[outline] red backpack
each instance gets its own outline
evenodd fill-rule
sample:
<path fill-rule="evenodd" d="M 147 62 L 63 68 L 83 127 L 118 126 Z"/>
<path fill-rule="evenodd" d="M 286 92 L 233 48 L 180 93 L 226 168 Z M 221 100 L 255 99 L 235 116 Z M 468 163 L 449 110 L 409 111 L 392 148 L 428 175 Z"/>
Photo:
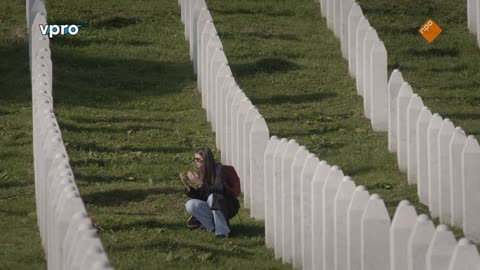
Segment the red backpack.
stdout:
<path fill-rule="evenodd" d="M 240 196 L 241 192 L 240 180 L 238 175 L 233 166 L 227 165 L 223 165 L 223 169 L 225 172 L 228 178 L 226 182 L 227 182 L 226 187 L 228 191 L 229 191 L 236 197 Z"/>

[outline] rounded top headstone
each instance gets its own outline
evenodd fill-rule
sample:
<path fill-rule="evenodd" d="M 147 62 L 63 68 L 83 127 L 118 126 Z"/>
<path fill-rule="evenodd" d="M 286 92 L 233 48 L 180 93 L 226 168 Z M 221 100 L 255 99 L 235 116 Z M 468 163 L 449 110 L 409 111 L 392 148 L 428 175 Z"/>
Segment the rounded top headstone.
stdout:
<path fill-rule="evenodd" d="M 436 231 L 441 232 L 445 232 L 449 231 L 448 226 L 444 224 L 441 224 L 437 226 Z"/>
<path fill-rule="evenodd" d="M 425 214 L 422 214 L 418 216 L 417 221 L 422 223 L 430 221 L 429 217 Z"/>
<path fill-rule="evenodd" d="M 361 185 L 356 187 L 356 191 L 366 191 L 366 190 L 365 186 Z"/>
<path fill-rule="evenodd" d="M 411 206 L 410 202 L 407 200 L 403 200 L 399 203 L 399 207 L 402 207 Z"/>
<path fill-rule="evenodd" d="M 467 246 L 472 245 L 472 243 L 469 239 L 465 238 L 461 238 L 458 242 L 458 245 L 461 246 Z"/>
<path fill-rule="evenodd" d="M 275 135 L 274 135 L 269 138 L 272 140 L 278 140 L 278 137 Z"/>
<path fill-rule="evenodd" d="M 413 95 L 413 91 L 409 83 L 407 82 L 403 82 L 400 88 L 399 93 L 399 97 L 407 97 Z"/>
<path fill-rule="evenodd" d="M 342 178 L 342 182 L 353 182 L 351 177 L 349 176 L 345 176 Z"/>
<path fill-rule="evenodd" d="M 478 143 L 478 142 L 473 135 L 469 135 L 465 143 L 463 150 L 464 153 L 475 153 L 480 151 L 480 147 Z"/>
<path fill-rule="evenodd" d="M 378 194 L 374 193 L 376 194 L 372 194 L 370 197 L 370 200 L 380 200 L 381 198 Z"/>
<path fill-rule="evenodd" d="M 287 139 L 285 138 L 283 138 L 279 141 L 282 142 L 287 142 Z"/>

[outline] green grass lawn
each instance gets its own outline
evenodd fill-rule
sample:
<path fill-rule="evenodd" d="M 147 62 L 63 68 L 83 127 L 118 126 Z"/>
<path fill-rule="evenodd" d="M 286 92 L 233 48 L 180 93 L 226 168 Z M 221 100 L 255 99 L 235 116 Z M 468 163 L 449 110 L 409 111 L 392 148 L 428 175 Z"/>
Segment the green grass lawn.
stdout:
<path fill-rule="evenodd" d="M 427 207 L 419 203 L 416 193 L 416 186 L 407 184 L 406 175 L 399 172 L 395 155 L 387 151 L 387 134 L 373 132 L 367 119 L 363 117 L 362 99 L 356 95 L 355 82 L 348 74 L 348 64 L 341 56 L 340 43 L 327 28 L 325 19 L 321 17 L 318 5 L 309 0 L 295 1 L 230 1 L 210 0 L 209 6 L 235 77 L 240 85 L 265 118 L 272 135 L 295 139 L 320 158 L 337 165 L 358 184 L 365 185 L 370 192 L 381 194 L 392 217 L 399 201 L 406 199 L 414 204 L 418 213 L 428 213 Z M 462 125 L 469 134 L 480 134 L 479 99 L 479 60 L 479 49 L 475 46 L 473 37 L 464 31 L 455 34 L 466 40 L 455 42 L 455 37 L 450 37 L 449 45 L 442 45 L 449 36 L 450 30 L 444 32 L 438 40 L 429 47 L 415 29 L 411 30 L 413 22 L 405 15 L 408 26 L 396 24 L 396 29 L 404 29 L 405 38 L 400 36 L 407 45 L 394 43 L 396 30 L 389 30 L 389 40 L 385 40 L 388 52 L 398 52 L 389 55 L 389 69 L 400 68 L 406 79 L 434 111 L 451 117 L 455 124 Z M 390 7 L 391 3 L 386 1 L 368 1 L 367 15 L 374 12 L 377 21 L 388 20 L 389 13 L 382 12 L 382 8 L 391 11 L 401 18 L 408 11 L 399 7 L 410 5 L 415 8 L 414 1 L 395 2 L 395 8 Z M 456 12 L 448 16 L 465 22 L 465 14 Z M 421 90 L 418 81 L 429 82 L 429 89 Z M 448 13 L 449 5 L 442 4 L 443 13 Z M 457 237 L 462 235 L 461 231 L 454 227 Z M 382 27 L 374 25 L 383 37 Z M 425 76 L 433 76 L 432 80 L 426 80 Z M 429 17 L 420 19 L 423 23 Z M 404 55 L 413 57 L 403 59 Z M 442 25 L 440 18 L 436 21 Z"/>

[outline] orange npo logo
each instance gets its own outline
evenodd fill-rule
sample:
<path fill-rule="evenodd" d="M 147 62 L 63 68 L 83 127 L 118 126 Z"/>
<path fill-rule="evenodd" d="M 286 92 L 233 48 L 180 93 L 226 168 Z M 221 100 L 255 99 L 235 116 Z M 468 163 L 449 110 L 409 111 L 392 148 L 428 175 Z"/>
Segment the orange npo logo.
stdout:
<path fill-rule="evenodd" d="M 434 42 L 432 41 L 438 37 L 438 36 L 442 31 L 442 30 L 431 18 L 424 23 L 422 27 L 418 30 L 421 35 L 429 42 Z"/>

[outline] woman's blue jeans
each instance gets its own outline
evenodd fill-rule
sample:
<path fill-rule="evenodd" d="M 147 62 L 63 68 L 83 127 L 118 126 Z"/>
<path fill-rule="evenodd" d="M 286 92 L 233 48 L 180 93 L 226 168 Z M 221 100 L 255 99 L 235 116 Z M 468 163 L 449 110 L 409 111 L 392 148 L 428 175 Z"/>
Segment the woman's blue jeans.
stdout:
<path fill-rule="evenodd" d="M 207 202 L 201 200 L 195 199 L 190 199 L 186 204 L 186 209 L 189 214 L 193 216 L 210 232 L 215 232 L 216 235 L 228 235 L 230 232 L 227 222 L 221 210 L 211 210 L 210 208 L 213 202 L 213 193 L 208 197 Z"/>

